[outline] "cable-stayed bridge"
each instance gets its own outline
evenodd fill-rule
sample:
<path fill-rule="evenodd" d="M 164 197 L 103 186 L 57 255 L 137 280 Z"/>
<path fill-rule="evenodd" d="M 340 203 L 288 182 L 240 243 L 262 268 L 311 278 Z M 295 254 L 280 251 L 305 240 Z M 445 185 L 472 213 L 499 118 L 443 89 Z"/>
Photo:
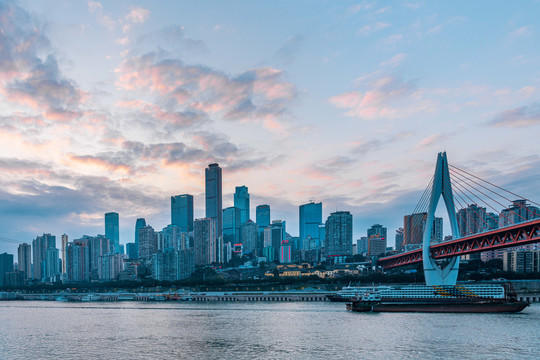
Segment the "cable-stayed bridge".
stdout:
<path fill-rule="evenodd" d="M 404 247 L 416 247 L 418 248 L 391 256 L 379 258 L 377 265 L 387 269 L 423 262 L 427 284 L 454 284 L 459 266 L 459 256 L 487 251 L 498 250 L 540 242 L 540 208 L 529 204 L 540 205 L 457 167 L 448 164 L 445 153 L 439 153 L 435 173 L 414 211 L 412 215 L 404 217 Z M 437 223 L 435 212 L 440 197 L 444 199 L 452 233 L 452 238 L 442 242 L 436 241 L 438 228 L 442 226 L 442 219 Z M 441 267 L 440 262 L 444 259 L 448 261 Z M 456 204 L 460 209 L 456 213 Z M 435 276 L 430 280 L 429 275 Z"/>

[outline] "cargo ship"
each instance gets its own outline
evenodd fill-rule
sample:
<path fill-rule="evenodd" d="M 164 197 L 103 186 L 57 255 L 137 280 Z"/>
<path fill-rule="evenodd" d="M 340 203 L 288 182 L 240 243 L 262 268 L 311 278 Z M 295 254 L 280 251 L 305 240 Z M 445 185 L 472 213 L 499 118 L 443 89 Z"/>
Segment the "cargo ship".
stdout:
<path fill-rule="evenodd" d="M 374 287 L 349 301 L 346 305 L 347 310 L 359 312 L 422 312 L 445 313 L 509 313 L 518 312 L 530 305 L 526 302 L 518 301 L 517 296 L 510 284 L 493 284 L 486 284 L 443 286 L 410 285 L 397 288 L 391 287 Z"/>

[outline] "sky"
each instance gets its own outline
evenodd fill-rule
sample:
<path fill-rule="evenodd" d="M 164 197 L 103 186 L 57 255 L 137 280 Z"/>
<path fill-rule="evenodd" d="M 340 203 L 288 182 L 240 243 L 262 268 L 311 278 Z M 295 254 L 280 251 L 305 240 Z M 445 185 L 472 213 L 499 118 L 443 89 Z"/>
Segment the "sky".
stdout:
<path fill-rule="evenodd" d="M 377 223 L 387 226 L 391 246 L 395 230 L 403 225 L 403 216 L 412 212 L 433 175 L 437 153 L 446 150 L 450 163 L 532 200 L 540 201 L 540 28 L 538 21 L 540 1 L 264 1 L 124 1 L 0 0 L 0 252 L 16 253 L 17 243 L 30 242 L 41 233 L 68 234 L 70 239 L 104 233 L 104 213 L 114 211 L 120 213 L 120 243 L 133 242 L 135 220 L 141 216 L 158 231 L 170 223 L 170 196 L 187 193 L 195 196 L 195 218 L 204 217 L 204 168 L 216 161 L 223 169 L 223 206 L 232 206 L 235 186 L 247 185 L 251 196 L 251 218 L 258 204 L 270 204 L 272 220 L 286 220 L 289 234 L 298 236 L 298 206 L 311 200 L 323 203 L 323 219 L 338 209 L 352 212 L 354 239 L 365 236 L 367 228 Z"/>

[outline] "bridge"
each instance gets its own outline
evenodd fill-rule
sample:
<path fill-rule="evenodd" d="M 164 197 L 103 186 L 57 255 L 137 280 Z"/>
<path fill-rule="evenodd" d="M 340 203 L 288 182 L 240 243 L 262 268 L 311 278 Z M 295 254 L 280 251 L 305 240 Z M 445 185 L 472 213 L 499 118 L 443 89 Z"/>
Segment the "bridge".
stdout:
<path fill-rule="evenodd" d="M 514 247 L 540 242 L 540 208 L 527 204 L 527 201 L 540 205 L 503 188 L 482 179 L 466 171 L 449 164 L 445 153 L 439 153 L 435 173 L 412 214 L 404 218 L 404 244 L 420 247 L 416 249 L 391 256 L 379 258 L 377 265 L 387 269 L 423 263 L 427 285 L 455 285 L 459 268 L 459 256 Z M 438 203 L 441 197 L 444 201 L 452 232 L 451 240 L 436 243 L 432 242 L 436 230 L 435 213 Z M 456 214 L 456 204 L 460 206 L 460 210 Z M 439 218 L 441 231 L 442 233 L 442 222 Z M 488 208 L 494 212 L 486 212 Z M 513 203 L 506 207 L 504 204 Z"/>
<path fill-rule="evenodd" d="M 432 257 L 437 260 L 480 252 L 496 250 L 530 244 L 540 242 L 540 218 L 534 220 L 499 229 L 492 230 L 488 232 L 476 234 L 438 244 L 431 245 L 429 249 Z M 401 266 L 412 265 L 423 262 L 422 249 L 415 250 L 406 252 L 391 256 L 380 258 L 376 264 L 386 269 L 389 269 Z"/>

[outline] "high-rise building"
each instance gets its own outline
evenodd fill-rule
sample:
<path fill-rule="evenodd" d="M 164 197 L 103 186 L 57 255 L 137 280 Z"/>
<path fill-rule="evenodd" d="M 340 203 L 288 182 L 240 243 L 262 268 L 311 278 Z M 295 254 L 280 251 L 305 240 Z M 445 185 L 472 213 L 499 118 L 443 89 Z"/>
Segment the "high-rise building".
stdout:
<path fill-rule="evenodd" d="M 414 246 L 422 244 L 423 240 L 423 235 L 427 218 L 427 213 L 414 213 L 416 214 L 408 215 L 404 216 L 404 220 L 403 245 L 405 247 L 412 245 Z"/>
<path fill-rule="evenodd" d="M 257 250 L 258 231 L 258 227 L 256 223 L 250 220 L 249 220 L 241 226 L 241 242 L 243 245 L 243 249 L 244 253 L 248 253 Z"/>
<path fill-rule="evenodd" d="M 44 234 L 41 236 L 37 236 L 32 242 L 33 271 L 33 278 L 37 280 L 41 281 L 44 276 L 48 272 L 46 268 L 47 264 L 46 259 L 46 253 L 47 249 L 52 248 L 56 248 L 56 237 L 50 234 Z"/>
<path fill-rule="evenodd" d="M 525 199 L 518 199 L 520 200 L 515 200 L 509 208 L 502 210 L 499 216 L 499 226 L 502 227 L 534 219 L 540 217 L 540 209 L 527 203 Z"/>
<path fill-rule="evenodd" d="M 4 283 L 5 273 L 10 273 L 14 271 L 14 267 L 13 254 L 3 253 L 1 254 L 0 255 L 0 287 L 8 285 Z"/>
<path fill-rule="evenodd" d="M 467 207 L 459 210 L 456 215 L 456 219 L 459 231 L 461 237 L 479 233 L 487 230 L 487 217 L 486 208 L 477 206 L 476 204 L 472 204 Z"/>
<path fill-rule="evenodd" d="M 395 239 L 395 250 L 400 251 L 403 246 L 404 236 L 404 229 L 402 228 L 400 228 L 396 230 Z"/>
<path fill-rule="evenodd" d="M 373 224 L 367 231 L 367 237 L 369 238 L 372 236 L 378 237 L 386 239 L 387 237 L 387 228 L 382 225 L 378 224 Z"/>
<path fill-rule="evenodd" d="M 279 252 L 282 241 L 285 239 L 285 222 L 280 220 L 273 220 L 271 226 L 271 245 L 274 250 L 274 259 L 279 259 Z"/>
<path fill-rule="evenodd" d="M 256 208 L 256 222 L 259 228 L 259 229 L 263 229 L 269 226 L 271 222 L 270 206 L 265 204 L 263 205 L 258 205 Z"/>
<path fill-rule="evenodd" d="M 87 241 L 73 240 L 75 241 L 67 243 L 66 252 L 66 282 L 75 282 L 90 281 L 90 253 Z"/>
<path fill-rule="evenodd" d="M 288 240 L 283 240 L 280 246 L 279 255 L 279 259 L 280 263 L 291 263 L 291 245 Z"/>
<path fill-rule="evenodd" d="M 362 254 L 367 254 L 368 250 L 368 237 L 361 237 L 361 238 L 357 240 L 357 254 L 364 255 Z"/>
<path fill-rule="evenodd" d="M 111 241 L 108 237 L 101 235 L 91 237 L 87 236 L 83 237 L 86 238 L 89 246 L 90 264 L 91 277 L 94 279 L 98 277 L 99 262 L 99 258 L 108 254 L 111 253 L 110 250 L 112 247 L 110 244 Z"/>
<path fill-rule="evenodd" d="M 302 249 L 311 250 L 305 246 L 311 246 L 308 244 L 304 245 L 305 240 L 309 237 L 315 244 L 315 248 L 320 247 L 321 242 L 319 236 L 319 227 L 322 223 L 322 203 L 320 202 L 318 203 L 310 202 L 299 207 L 299 228 L 300 240 L 302 243 Z"/>
<path fill-rule="evenodd" d="M 109 244 L 111 247 L 111 252 L 116 253 L 120 253 L 119 232 L 119 217 L 118 213 L 114 212 L 110 212 L 105 214 L 105 235 L 109 240 Z"/>
<path fill-rule="evenodd" d="M 137 253 L 137 258 L 139 258 L 140 257 L 139 252 L 139 230 L 145 227 L 146 227 L 146 222 L 144 218 L 139 218 L 136 220 L 135 229 L 135 246 Z"/>
<path fill-rule="evenodd" d="M 326 229 L 325 248 L 325 253 L 326 257 L 345 256 L 352 255 L 352 214 L 348 211 L 336 211 L 338 212 L 331 213 L 327 220 L 325 225 Z"/>
<path fill-rule="evenodd" d="M 408 250 L 415 248 L 421 247 L 423 240 L 424 231 L 427 219 L 427 213 L 417 213 L 404 216 L 403 238 L 402 247 Z M 443 220 L 439 217 L 434 217 L 430 241 L 440 243 L 443 239 Z"/>
<path fill-rule="evenodd" d="M 139 258 L 149 261 L 152 259 L 152 255 L 157 252 L 157 238 L 156 234 L 154 230 L 151 226 L 147 225 L 139 230 L 139 245 L 138 254 Z"/>
<path fill-rule="evenodd" d="M 138 252 L 136 246 L 137 245 L 133 242 L 134 243 L 127 243 L 126 246 L 126 252 L 128 259 L 133 260 L 138 258 Z"/>
<path fill-rule="evenodd" d="M 194 240 L 195 262 L 196 265 L 209 265 L 217 261 L 217 250 L 218 252 L 217 240 L 215 230 L 216 229 L 215 222 L 215 218 L 203 218 L 194 220 Z"/>
<path fill-rule="evenodd" d="M 47 281 L 56 281 L 55 277 L 61 273 L 61 268 L 59 260 L 59 250 L 56 248 L 46 248 L 46 256 L 45 261 L 44 272 L 43 277 L 47 279 Z"/>
<path fill-rule="evenodd" d="M 441 243 L 443 239 L 443 219 L 440 217 L 434 217 L 430 241 L 436 243 Z"/>
<path fill-rule="evenodd" d="M 66 272 L 66 249 L 68 241 L 68 236 L 65 234 L 64 233 L 61 237 L 62 253 L 62 274 L 65 274 Z"/>
<path fill-rule="evenodd" d="M 384 254 L 386 250 L 387 240 L 385 237 L 379 236 L 375 234 L 368 237 L 368 246 L 367 255 L 368 257 L 375 256 L 379 256 L 384 255 Z"/>
<path fill-rule="evenodd" d="M 241 209 L 240 210 L 240 221 L 242 225 L 250 219 L 250 197 L 247 186 L 239 186 L 235 188 L 234 201 L 234 207 Z"/>
<path fill-rule="evenodd" d="M 123 269 L 124 260 L 127 255 L 121 254 L 115 254 L 110 253 L 98 257 L 98 276 L 99 280 L 116 280 Z"/>
<path fill-rule="evenodd" d="M 31 279 L 32 275 L 31 259 L 31 245 L 25 243 L 21 243 L 18 248 L 18 266 L 19 270 L 24 272 L 25 276 L 25 279 Z"/>
<path fill-rule="evenodd" d="M 171 224 L 179 227 L 181 232 L 189 232 L 193 231 L 194 209 L 193 196 L 188 194 L 182 194 L 184 195 L 171 196 Z"/>
<path fill-rule="evenodd" d="M 241 209 L 234 207 L 228 207 L 223 210 L 223 242 L 235 244 L 240 243 L 241 212 Z"/>
<path fill-rule="evenodd" d="M 215 233 L 217 238 L 221 237 L 223 228 L 222 211 L 222 170 L 217 163 L 209 165 L 205 170 L 205 185 L 206 207 L 206 218 L 213 218 L 216 228 Z"/>

